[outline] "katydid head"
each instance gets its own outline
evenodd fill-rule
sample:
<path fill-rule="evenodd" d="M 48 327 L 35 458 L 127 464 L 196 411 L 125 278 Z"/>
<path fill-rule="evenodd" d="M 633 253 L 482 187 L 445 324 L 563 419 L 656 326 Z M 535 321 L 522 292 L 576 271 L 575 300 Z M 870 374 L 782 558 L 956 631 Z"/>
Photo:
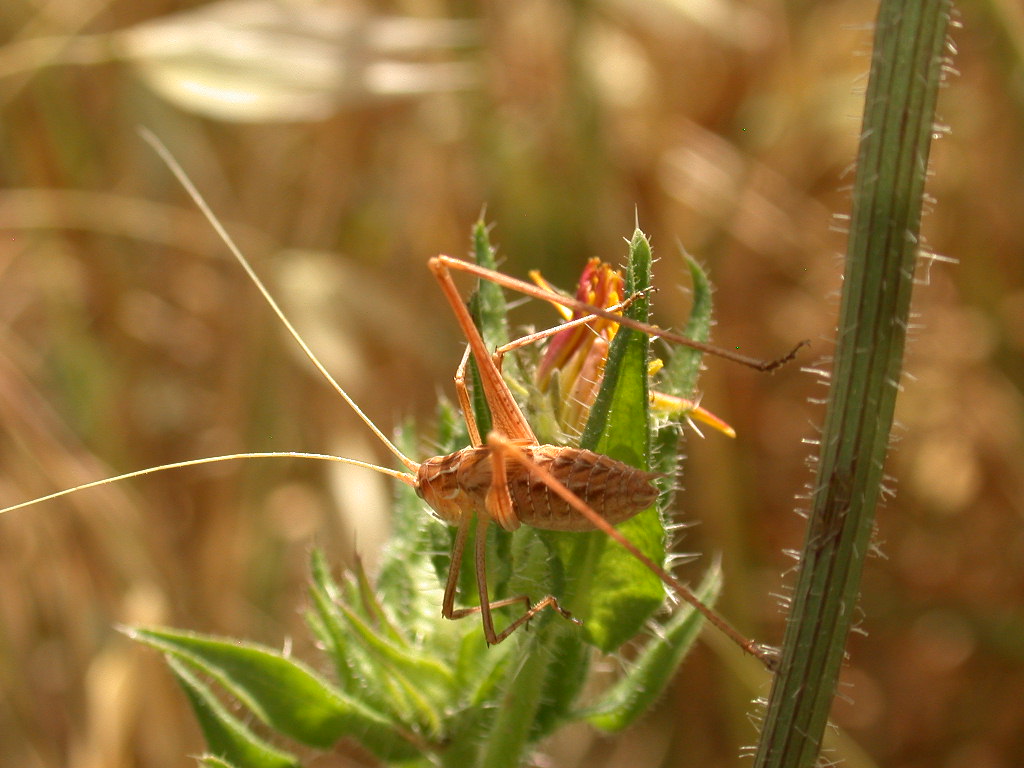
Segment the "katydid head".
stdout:
<path fill-rule="evenodd" d="M 474 469 L 481 461 L 487 463 L 488 450 L 483 448 L 468 448 L 448 455 L 433 457 L 422 462 L 417 473 L 415 488 L 416 492 L 434 511 L 439 519 L 450 525 L 459 525 L 465 516 L 472 513 L 475 508 L 473 500 L 460 480 L 460 474 L 471 473 L 475 474 Z"/>

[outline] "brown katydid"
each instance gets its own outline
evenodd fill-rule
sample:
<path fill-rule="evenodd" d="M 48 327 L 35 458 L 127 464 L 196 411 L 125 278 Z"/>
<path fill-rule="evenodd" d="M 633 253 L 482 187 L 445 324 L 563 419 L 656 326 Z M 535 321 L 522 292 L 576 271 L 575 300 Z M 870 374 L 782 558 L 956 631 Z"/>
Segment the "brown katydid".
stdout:
<path fill-rule="evenodd" d="M 418 463 L 404 455 L 362 411 L 308 347 L 184 173 L 158 141 L 146 137 L 165 160 L 312 363 L 382 443 L 397 457 L 407 471 L 394 470 L 347 458 L 327 455 L 289 452 L 231 454 L 168 464 L 82 485 L 0 510 L 5 512 L 89 488 L 168 469 L 243 458 L 290 457 L 333 461 L 373 469 L 413 487 L 445 522 L 458 527 L 442 607 L 442 616 L 453 619 L 480 612 L 487 643 L 500 643 L 540 611 L 548 607 L 571 619 L 551 594 L 533 604 L 525 595 L 490 601 L 485 575 L 486 532 L 491 519 L 508 531 L 523 524 L 553 530 L 577 531 L 598 529 L 609 535 L 745 650 L 771 666 L 772 655 L 758 644 L 746 639 L 666 571 L 641 552 L 613 526 L 651 505 L 658 493 L 651 483 L 655 475 L 602 455 L 577 448 L 540 444 L 511 394 L 451 279 L 451 270 L 463 271 L 513 290 L 585 313 L 576 323 L 581 324 L 598 317 L 704 351 L 727 357 L 762 370 L 770 370 L 792 358 L 796 351 L 777 361 L 765 363 L 697 342 L 617 314 L 620 307 L 596 307 L 461 260 L 439 255 L 428 262 L 469 344 L 456 375 L 456 386 L 472 445 L 457 452 Z M 456 608 L 454 604 L 459 568 L 473 517 L 477 519 L 474 552 L 480 606 Z M 475 362 L 494 425 L 488 435 L 480 435 L 473 416 L 465 381 L 470 355 Z M 526 610 L 499 633 L 495 629 L 491 609 L 522 603 Z"/>

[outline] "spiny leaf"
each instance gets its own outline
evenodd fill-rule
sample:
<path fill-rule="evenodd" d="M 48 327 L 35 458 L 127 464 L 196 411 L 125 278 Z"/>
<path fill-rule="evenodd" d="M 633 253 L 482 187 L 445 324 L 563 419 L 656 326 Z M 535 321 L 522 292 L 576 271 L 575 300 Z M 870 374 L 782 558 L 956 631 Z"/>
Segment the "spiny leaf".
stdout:
<path fill-rule="evenodd" d="M 616 732 L 627 727 L 643 714 L 662 694 L 681 661 L 696 641 L 703 625 L 703 618 L 690 604 L 679 607 L 666 625 L 660 628 L 647 641 L 636 658 L 628 664 L 619 680 L 597 703 L 576 715 L 603 731 Z M 721 590 L 722 576 L 720 565 L 716 563 L 707 573 L 695 593 L 704 604 L 713 605 Z"/>
<path fill-rule="evenodd" d="M 230 713 L 210 690 L 180 660 L 168 655 L 167 660 L 178 682 L 187 696 L 203 732 L 209 754 L 203 760 L 217 760 L 220 764 L 238 766 L 242 768 L 292 768 L 299 765 L 295 756 L 277 749 L 251 731 L 248 727 Z"/>
<path fill-rule="evenodd" d="M 710 336 L 713 306 L 711 286 L 706 274 L 697 261 L 681 249 L 681 253 L 689 267 L 692 285 L 692 303 L 690 315 L 685 330 L 685 335 L 696 341 L 707 342 Z M 703 353 L 698 350 L 681 346 L 674 349 L 662 372 L 661 379 L 665 383 L 670 393 L 689 398 L 694 393 Z"/>
<path fill-rule="evenodd" d="M 570 547 L 566 570 L 577 580 L 569 585 L 587 608 L 581 612 L 590 640 L 600 649 L 611 653 L 638 632 L 643 623 L 664 601 L 664 588 L 659 579 L 629 553 L 602 533 L 562 535 L 563 546 Z M 611 345 L 601 389 L 593 406 L 580 445 L 609 456 L 642 470 L 648 469 L 650 433 L 648 375 L 647 371 L 649 340 L 645 334 L 621 327 Z M 657 507 L 651 507 L 620 525 L 621 532 L 655 562 L 664 561 L 664 533 Z M 627 295 L 646 288 L 651 282 L 651 250 L 645 235 L 637 229 L 630 243 L 630 264 L 626 282 Z M 648 321 L 649 302 L 642 296 L 627 309 L 628 316 L 642 322 Z"/>
<path fill-rule="evenodd" d="M 305 665 L 267 648 L 239 641 L 176 631 L 152 629 L 133 629 L 128 632 L 134 638 L 173 656 L 210 675 L 265 723 L 291 738 L 314 747 L 328 748 L 344 737 L 354 737 L 382 759 L 404 759 L 418 754 L 410 734 L 404 733 L 385 718 L 333 687 Z"/>

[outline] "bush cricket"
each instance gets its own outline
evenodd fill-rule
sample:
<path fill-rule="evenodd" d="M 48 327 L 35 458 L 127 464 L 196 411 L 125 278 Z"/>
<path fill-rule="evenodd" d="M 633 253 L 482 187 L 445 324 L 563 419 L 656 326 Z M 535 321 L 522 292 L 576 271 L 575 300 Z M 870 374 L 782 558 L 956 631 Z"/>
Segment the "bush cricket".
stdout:
<path fill-rule="evenodd" d="M 508 532 L 522 525 L 557 531 L 600 530 L 616 541 L 739 646 L 772 669 L 775 658 L 769 649 L 746 638 L 613 527 L 651 505 L 659 493 L 652 483 L 655 475 L 590 450 L 540 444 L 499 371 L 500 355 L 489 351 L 452 279 L 451 270 L 463 272 L 524 294 L 572 309 L 583 315 L 570 323 L 583 324 L 600 317 L 635 330 L 736 361 L 767 372 L 792 359 L 803 342 L 781 359 L 765 362 L 699 342 L 618 314 L 623 305 L 600 308 L 459 259 L 439 255 L 428 262 L 468 344 L 455 378 L 455 386 L 472 445 L 454 453 L 417 462 L 406 456 L 368 417 L 327 370 L 300 335 L 215 215 L 165 147 L 150 134 L 143 135 L 162 157 L 313 365 L 406 470 L 395 470 L 350 458 L 300 452 L 259 452 L 222 455 L 167 464 L 80 485 L 0 510 L 8 512 L 79 491 L 159 471 L 244 458 L 292 457 L 331 461 L 372 469 L 413 487 L 443 521 L 457 528 L 442 604 L 442 617 L 456 619 L 480 612 L 486 643 L 498 644 L 547 607 L 576 622 L 551 594 L 534 603 L 526 594 L 490 601 L 486 575 L 486 532 L 492 520 Z M 477 519 L 473 555 L 480 606 L 455 608 L 456 586 L 472 520 Z M 483 392 L 492 415 L 492 431 L 481 436 L 471 406 L 465 378 L 470 357 L 475 362 Z M 492 609 L 522 603 L 526 610 L 501 631 L 495 631 Z M 565 324 L 530 338 L 541 337 L 566 328 Z"/>

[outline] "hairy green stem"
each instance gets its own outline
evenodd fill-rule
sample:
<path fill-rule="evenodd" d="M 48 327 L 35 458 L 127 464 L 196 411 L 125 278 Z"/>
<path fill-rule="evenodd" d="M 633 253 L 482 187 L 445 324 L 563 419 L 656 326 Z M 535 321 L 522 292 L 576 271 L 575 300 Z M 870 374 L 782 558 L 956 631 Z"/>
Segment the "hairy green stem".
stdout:
<path fill-rule="evenodd" d="M 856 604 L 864 558 L 868 552 L 901 373 L 915 263 L 919 253 L 919 228 L 926 170 L 951 8 L 951 0 L 883 0 L 879 11 L 860 147 L 839 325 L 839 337 L 807 533 L 791 612 L 785 635 L 780 672 L 773 685 L 755 763 L 758 768 L 806 767 L 816 764 Z"/>

